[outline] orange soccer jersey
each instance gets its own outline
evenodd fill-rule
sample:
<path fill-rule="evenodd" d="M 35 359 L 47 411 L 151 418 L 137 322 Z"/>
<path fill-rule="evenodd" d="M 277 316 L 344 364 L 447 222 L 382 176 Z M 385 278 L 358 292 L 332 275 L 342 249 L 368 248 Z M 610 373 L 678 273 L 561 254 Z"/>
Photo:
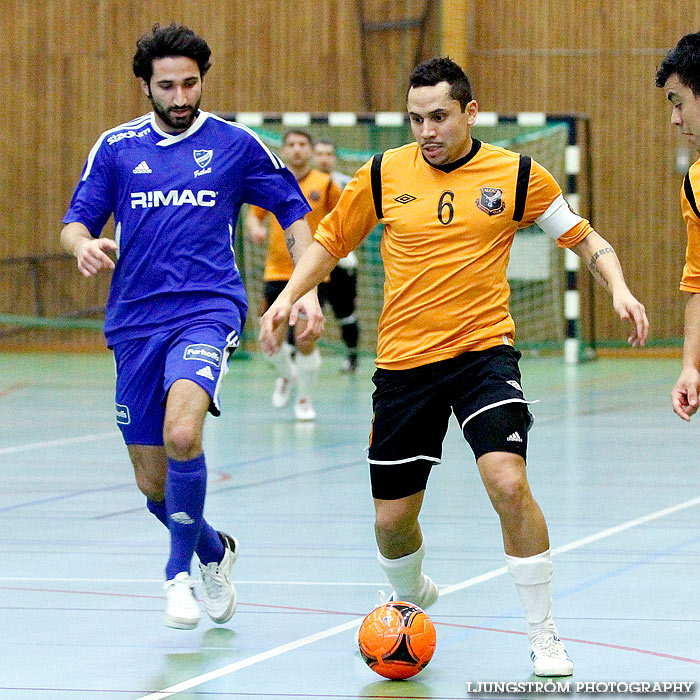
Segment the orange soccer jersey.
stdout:
<path fill-rule="evenodd" d="M 324 216 L 330 212 L 338 201 L 341 191 L 331 176 L 316 170 L 310 170 L 298 183 L 311 208 L 310 212 L 305 217 L 312 233 L 313 233 Z M 287 248 L 283 230 L 275 217 L 271 217 L 270 227 L 268 236 L 269 242 L 264 274 L 265 281 L 286 281 L 291 277 L 293 270 L 293 264 Z M 264 220 L 268 215 L 267 211 L 258 207 L 251 207 L 252 211 L 260 220 Z"/>
<path fill-rule="evenodd" d="M 384 305 L 379 324 L 377 367 L 389 369 L 405 369 L 447 359 L 469 350 L 483 350 L 502 343 L 512 344 L 514 325 L 508 306 L 510 290 L 505 276 L 515 230 L 528 226 L 545 213 L 562 192 L 549 172 L 531 159 L 474 139 L 470 154 L 459 160 L 440 167 L 427 163 L 415 142 L 386 152 L 364 165 L 347 185 L 335 210 L 322 221 L 314 237 L 335 257 L 341 258 L 358 245 L 379 220 L 385 225 L 381 246 L 385 272 Z M 588 222 L 576 216 L 571 228 L 558 238 L 559 246 L 575 246 L 592 231 Z"/>
<path fill-rule="evenodd" d="M 683 217 L 686 223 L 687 231 L 687 237 L 686 260 L 680 285 L 681 290 L 694 293 L 700 293 L 700 209 L 698 205 L 698 199 L 700 199 L 700 160 L 697 160 L 690 168 L 684 179 L 683 186 L 681 190 L 681 205 Z"/>

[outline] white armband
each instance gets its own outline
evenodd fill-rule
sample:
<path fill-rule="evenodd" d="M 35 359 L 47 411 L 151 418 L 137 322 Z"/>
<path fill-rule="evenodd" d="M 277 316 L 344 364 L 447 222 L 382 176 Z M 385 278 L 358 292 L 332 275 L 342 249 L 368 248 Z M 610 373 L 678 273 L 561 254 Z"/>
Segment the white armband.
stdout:
<path fill-rule="evenodd" d="M 584 219 L 572 211 L 561 193 L 543 214 L 534 221 L 547 235 L 556 240 L 575 226 Z"/>
<path fill-rule="evenodd" d="M 342 269 L 349 270 L 355 270 L 358 266 L 358 260 L 356 255 L 354 251 L 352 251 L 345 257 L 338 260 L 337 266 Z"/>

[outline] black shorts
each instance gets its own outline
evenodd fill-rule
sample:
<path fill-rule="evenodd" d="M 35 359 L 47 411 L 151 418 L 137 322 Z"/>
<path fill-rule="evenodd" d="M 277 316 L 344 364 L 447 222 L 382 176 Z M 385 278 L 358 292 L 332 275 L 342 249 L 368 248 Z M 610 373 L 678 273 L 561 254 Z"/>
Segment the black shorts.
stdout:
<path fill-rule="evenodd" d="M 371 470 L 373 493 L 376 498 L 398 498 L 416 493 L 424 488 L 431 466 L 441 461 L 442 447 L 450 416 L 454 413 L 476 459 L 489 452 L 510 452 L 526 457 L 527 433 L 533 421 L 523 394 L 518 364 L 521 354 L 511 346 L 500 345 L 484 351 L 466 352 L 454 358 L 406 370 L 377 370 L 374 375 L 373 418 L 368 457 Z"/>
<path fill-rule="evenodd" d="M 261 317 L 265 312 L 274 302 L 284 289 L 287 284 L 286 280 L 276 280 L 274 281 L 265 281 L 263 288 L 263 296 L 262 303 L 263 307 L 260 311 Z M 320 306 L 323 306 L 326 299 L 326 289 L 328 283 L 323 282 L 318 285 L 317 292 Z M 294 329 L 289 327 L 287 333 L 287 342 L 291 345 L 295 345 Z"/>
<path fill-rule="evenodd" d="M 265 281 L 263 288 L 263 301 L 264 307 L 261 311 L 261 315 L 271 306 L 285 287 L 287 283 L 287 280 L 274 280 L 272 281 Z"/>
<path fill-rule="evenodd" d="M 287 281 L 282 280 L 280 281 L 265 281 L 263 289 L 263 299 L 264 307 L 261 311 L 261 315 L 271 306 L 287 285 Z M 322 281 L 317 288 L 317 292 L 320 305 L 322 306 L 328 298 L 328 283 Z"/>
<path fill-rule="evenodd" d="M 336 266 L 330 274 L 330 281 L 324 284 L 325 289 L 324 292 L 325 299 L 330 305 L 336 318 L 339 320 L 347 319 L 355 314 L 355 305 L 357 281 L 356 269 L 346 269 Z"/>

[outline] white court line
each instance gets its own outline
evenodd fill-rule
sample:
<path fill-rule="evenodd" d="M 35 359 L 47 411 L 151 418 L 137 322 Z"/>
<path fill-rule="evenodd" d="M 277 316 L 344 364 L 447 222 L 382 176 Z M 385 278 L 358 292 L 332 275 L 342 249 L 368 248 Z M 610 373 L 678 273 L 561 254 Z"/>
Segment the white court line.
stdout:
<path fill-rule="evenodd" d="M 649 522 L 700 504 L 700 497 L 687 501 L 607 529 L 553 549 L 551 551 L 552 556 L 579 548 L 591 543 L 614 535 Z M 507 572 L 507 567 L 502 567 L 464 582 L 445 587 L 440 589 L 440 596 L 452 593 L 499 576 Z"/>
<path fill-rule="evenodd" d="M 92 442 L 106 438 L 121 437 L 120 433 L 116 431 L 110 431 L 112 432 L 93 434 L 70 438 L 66 438 L 22 445 L 11 447 L 0 448 L 0 455 L 19 453 L 32 450 L 56 447 L 73 444 Z"/>
<path fill-rule="evenodd" d="M 162 585 L 164 579 L 141 579 L 105 578 L 86 578 L 30 577 L 0 577 L 0 582 L 61 583 L 142 583 Z M 346 582 L 338 581 L 334 582 L 328 581 L 289 581 L 251 580 L 235 579 L 235 585 L 253 585 L 257 586 L 264 585 L 289 587 L 294 586 L 312 586 L 365 587 L 376 588 L 386 584 L 384 582 Z"/>
<path fill-rule="evenodd" d="M 360 617 L 342 624 L 258 654 L 221 668 L 172 686 L 164 690 L 142 697 L 137 700 L 159 700 L 179 692 L 188 690 L 207 681 L 212 680 L 288 652 L 353 628 L 359 625 L 364 618 Z"/>
<path fill-rule="evenodd" d="M 182 682 L 160 691 L 139 698 L 136 700 L 160 700 L 180 692 L 185 691 L 209 681 L 302 647 L 353 628 L 360 625 L 364 618 L 360 617 L 320 632 L 280 646 Z M 552 556 L 572 550 L 666 516 L 700 504 L 700 497 L 698 497 L 601 531 L 552 550 Z M 457 584 L 440 588 L 440 596 L 463 590 L 506 573 L 508 567 L 501 567 Z"/>

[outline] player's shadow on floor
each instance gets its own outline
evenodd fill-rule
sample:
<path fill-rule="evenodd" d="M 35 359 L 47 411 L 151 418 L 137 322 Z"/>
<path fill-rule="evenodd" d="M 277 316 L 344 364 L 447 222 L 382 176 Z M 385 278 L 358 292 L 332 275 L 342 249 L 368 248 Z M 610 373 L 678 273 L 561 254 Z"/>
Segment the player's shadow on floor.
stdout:
<path fill-rule="evenodd" d="M 358 695 L 359 697 L 406 698 L 431 698 L 432 690 L 430 686 L 420 681 L 412 679 L 405 680 L 380 680 L 368 684 L 362 687 Z"/>

